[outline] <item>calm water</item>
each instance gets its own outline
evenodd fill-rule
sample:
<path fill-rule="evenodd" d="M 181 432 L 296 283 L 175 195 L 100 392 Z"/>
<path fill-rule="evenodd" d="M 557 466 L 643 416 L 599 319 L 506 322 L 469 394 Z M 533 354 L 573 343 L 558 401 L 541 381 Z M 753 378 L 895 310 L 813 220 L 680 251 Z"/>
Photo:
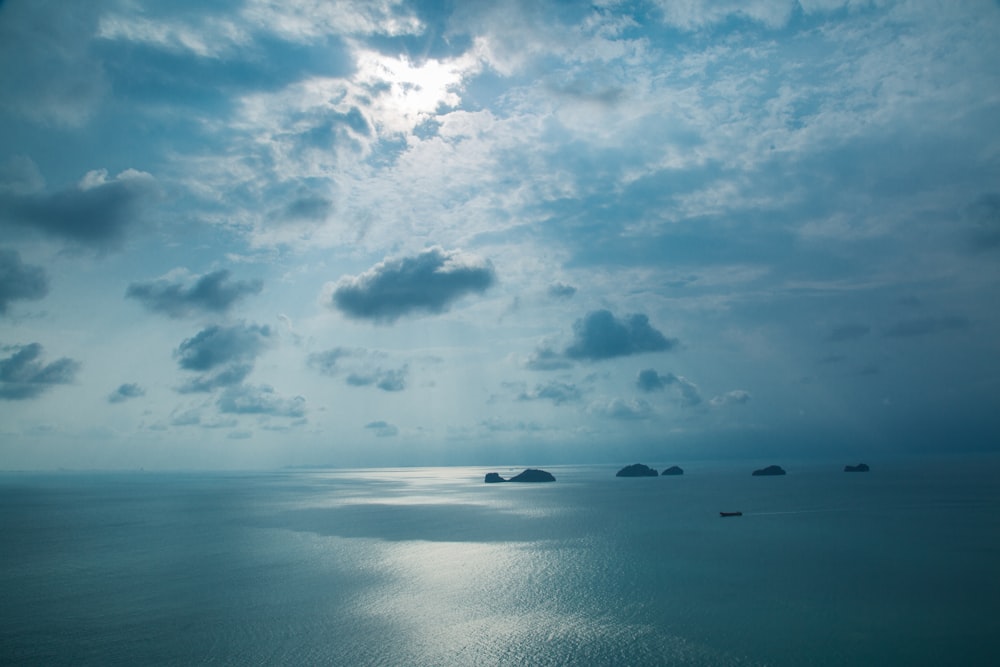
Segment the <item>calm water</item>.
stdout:
<path fill-rule="evenodd" d="M 750 477 L 751 464 L 687 464 L 684 477 L 615 479 L 616 466 L 551 467 L 556 484 L 484 485 L 484 472 L 515 473 L 521 468 L 448 468 L 348 471 L 291 471 L 267 474 L 9 473 L 0 475 L 0 663 L 98 665 L 172 664 L 501 665 L 997 665 L 1000 627 L 1000 459 L 957 462 L 874 462 L 868 474 L 844 474 L 838 464 L 785 465 L 787 477 Z M 719 519 L 719 510 L 742 510 L 744 517 Z"/>

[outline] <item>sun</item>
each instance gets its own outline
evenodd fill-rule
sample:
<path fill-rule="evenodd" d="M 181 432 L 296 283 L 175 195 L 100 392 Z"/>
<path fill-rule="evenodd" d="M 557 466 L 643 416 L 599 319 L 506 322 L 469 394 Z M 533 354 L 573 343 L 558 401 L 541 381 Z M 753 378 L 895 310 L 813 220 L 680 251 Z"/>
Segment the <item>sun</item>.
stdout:
<path fill-rule="evenodd" d="M 460 91 L 463 80 L 479 66 L 477 62 L 465 56 L 449 60 L 426 59 L 417 64 L 405 56 L 391 57 L 371 51 L 360 54 L 357 60 L 358 68 L 355 80 L 370 92 L 372 109 L 379 124 L 391 132 L 408 132 L 430 115 L 434 115 L 442 108 L 455 108 L 461 103 Z"/>

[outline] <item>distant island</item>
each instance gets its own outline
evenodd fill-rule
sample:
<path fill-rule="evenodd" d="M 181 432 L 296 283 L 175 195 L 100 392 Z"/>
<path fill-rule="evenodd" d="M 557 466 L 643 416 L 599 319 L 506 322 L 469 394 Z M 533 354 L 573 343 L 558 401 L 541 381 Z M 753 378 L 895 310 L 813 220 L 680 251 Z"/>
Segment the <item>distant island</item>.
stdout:
<path fill-rule="evenodd" d="M 684 471 L 681 467 L 674 465 L 664 470 L 661 474 L 661 476 L 666 476 L 683 475 Z"/>
<path fill-rule="evenodd" d="M 640 463 L 636 463 L 623 468 L 616 473 L 616 477 L 645 477 L 658 476 L 658 472 L 654 469 L 646 465 Z"/>
<path fill-rule="evenodd" d="M 864 463 L 860 463 L 856 465 L 845 465 L 844 472 L 868 472 L 870 469 L 868 465 Z"/>
<path fill-rule="evenodd" d="M 508 479 L 505 479 L 495 472 L 487 473 L 484 480 L 485 483 L 514 482 L 552 482 L 556 481 L 554 476 L 550 473 L 546 471 L 537 469 L 526 469 L 521 473 Z"/>
<path fill-rule="evenodd" d="M 755 470 L 752 472 L 752 476 L 768 476 L 785 475 L 787 472 L 777 465 L 771 465 L 764 468 Z"/>

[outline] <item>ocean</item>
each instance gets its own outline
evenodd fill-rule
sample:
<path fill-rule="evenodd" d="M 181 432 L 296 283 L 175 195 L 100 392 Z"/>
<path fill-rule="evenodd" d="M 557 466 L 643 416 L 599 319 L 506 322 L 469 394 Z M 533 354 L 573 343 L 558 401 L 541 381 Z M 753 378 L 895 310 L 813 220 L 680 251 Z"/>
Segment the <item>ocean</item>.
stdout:
<path fill-rule="evenodd" d="M 617 465 L 553 466 L 554 484 L 483 484 L 484 473 L 516 474 L 527 466 L 342 470 L 287 470 L 265 473 L 175 473 L 121 472 L 0 473 L 0 665 L 924 665 L 995 665 L 1000 657 L 1000 457 L 870 461 L 869 473 L 842 473 L 848 462 L 682 462 L 683 477 L 616 478 Z M 780 477 L 751 477 L 759 463 L 780 463 L 789 473 Z M 740 517 L 720 518 L 719 511 L 743 511 Z"/>

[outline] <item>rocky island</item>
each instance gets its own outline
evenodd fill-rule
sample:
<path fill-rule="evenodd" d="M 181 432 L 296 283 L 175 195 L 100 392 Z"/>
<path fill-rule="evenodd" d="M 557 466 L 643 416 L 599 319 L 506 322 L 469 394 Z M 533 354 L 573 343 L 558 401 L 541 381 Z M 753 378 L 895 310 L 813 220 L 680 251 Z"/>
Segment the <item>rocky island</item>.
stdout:
<path fill-rule="evenodd" d="M 683 475 L 684 471 L 681 467 L 674 465 L 664 470 L 661 474 L 661 476 L 666 476 Z"/>
<path fill-rule="evenodd" d="M 554 476 L 550 473 L 546 471 L 538 469 L 526 469 L 521 473 L 508 479 L 505 479 L 495 472 L 487 473 L 484 480 L 485 483 L 512 482 L 552 482 L 556 481 Z"/>
<path fill-rule="evenodd" d="M 658 476 L 658 472 L 650 467 L 640 463 L 636 463 L 623 468 L 616 473 L 616 477 L 641 477 Z"/>
<path fill-rule="evenodd" d="M 752 476 L 766 476 L 785 475 L 786 473 L 779 465 L 771 465 L 764 468 L 755 470 L 753 471 Z"/>
<path fill-rule="evenodd" d="M 868 465 L 864 463 L 860 463 L 856 465 L 845 465 L 844 472 L 868 472 L 870 469 Z"/>

